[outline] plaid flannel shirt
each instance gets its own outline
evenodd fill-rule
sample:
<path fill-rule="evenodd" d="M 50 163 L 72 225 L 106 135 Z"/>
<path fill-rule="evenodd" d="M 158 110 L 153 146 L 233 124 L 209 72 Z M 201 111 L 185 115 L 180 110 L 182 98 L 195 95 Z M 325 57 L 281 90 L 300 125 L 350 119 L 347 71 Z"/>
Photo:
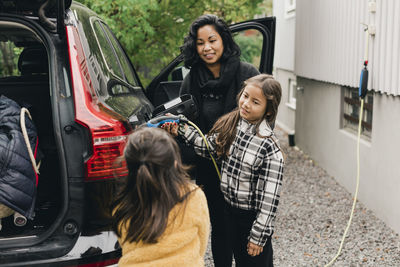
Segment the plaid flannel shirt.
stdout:
<path fill-rule="evenodd" d="M 237 128 L 237 134 L 230 148 L 228 157 L 222 161 L 221 172 L 221 189 L 224 195 L 225 200 L 233 207 L 245 210 L 252 210 L 257 212 L 257 217 L 253 224 L 249 237 L 249 241 L 258 245 L 264 246 L 268 238 L 272 235 L 274 227 L 274 222 L 279 201 L 282 182 L 284 159 L 277 139 L 266 121 L 264 121 L 260 124 L 259 131 L 260 135 L 268 137 L 261 137 L 256 134 L 255 125 L 251 124 L 244 119 L 240 119 Z M 179 128 L 179 134 L 183 136 L 185 141 L 193 146 L 197 154 L 204 157 L 209 157 L 209 153 L 203 139 L 200 135 L 193 127 L 189 126 L 186 130 L 182 127 Z M 206 136 L 211 151 L 215 156 L 215 142 L 217 135 Z"/>

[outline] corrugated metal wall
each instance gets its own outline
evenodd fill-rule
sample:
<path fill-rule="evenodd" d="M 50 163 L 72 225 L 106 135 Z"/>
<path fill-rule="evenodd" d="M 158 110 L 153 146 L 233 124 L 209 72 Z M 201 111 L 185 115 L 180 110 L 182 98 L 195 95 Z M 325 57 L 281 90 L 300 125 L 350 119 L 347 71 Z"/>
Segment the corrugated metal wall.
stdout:
<path fill-rule="evenodd" d="M 400 0 L 376 0 L 376 13 L 368 13 L 368 0 L 298 0 L 296 4 L 296 34 L 295 73 L 299 76 L 358 88 L 360 74 L 363 64 L 366 35 L 364 31 L 364 26 L 360 23 L 372 24 L 376 26 L 376 35 L 369 38 L 369 89 L 400 96 Z"/>

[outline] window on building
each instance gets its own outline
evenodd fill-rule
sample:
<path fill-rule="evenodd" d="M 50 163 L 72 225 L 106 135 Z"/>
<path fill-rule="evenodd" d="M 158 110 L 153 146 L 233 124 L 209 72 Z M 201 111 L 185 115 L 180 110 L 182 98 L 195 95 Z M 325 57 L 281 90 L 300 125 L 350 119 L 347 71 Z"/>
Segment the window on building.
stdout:
<path fill-rule="evenodd" d="M 297 84 L 296 80 L 290 79 L 289 78 L 288 91 L 288 99 L 286 105 L 291 108 L 295 110 L 296 108 L 296 98 Z"/>
<path fill-rule="evenodd" d="M 343 113 L 342 122 L 343 128 L 351 131 L 356 133 L 358 132 L 359 118 L 359 114 L 360 110 L 361 102 L 358 95 L 358 88 L 343 87 Z M 373 94 L 369 91 L 364 100 L 364 104 L 362 121 L 361 126 L 361 134 L 366 137 L 370 138 L 371 136 L 372 127 L 373 105 Z"/>
<path fill-rule="evenodd" d="M 294 17 L 295 15 L 296 4 L 296 0 L 285 0 L 285 17 L 286 19 Z"/>

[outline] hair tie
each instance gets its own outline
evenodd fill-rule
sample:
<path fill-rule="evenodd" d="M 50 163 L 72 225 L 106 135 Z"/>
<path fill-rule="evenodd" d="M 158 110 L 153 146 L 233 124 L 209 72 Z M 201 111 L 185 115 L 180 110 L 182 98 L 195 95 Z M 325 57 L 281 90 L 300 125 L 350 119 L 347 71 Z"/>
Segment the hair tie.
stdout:
<path fill-rule="evenodd" d="M 146 161 L 140 160 L 139 162 L 139 166 L 146 165 Z"/>

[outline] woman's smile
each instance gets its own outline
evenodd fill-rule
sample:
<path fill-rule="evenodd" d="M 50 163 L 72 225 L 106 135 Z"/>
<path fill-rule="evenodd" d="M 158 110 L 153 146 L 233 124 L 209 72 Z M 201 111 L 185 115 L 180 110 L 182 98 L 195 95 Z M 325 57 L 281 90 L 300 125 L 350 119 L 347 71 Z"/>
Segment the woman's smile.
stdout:
<path fill-rule="evenodd" d="M 206 56 L 205 57 L 208 59 L 212 59 L 215 55 L 214 53 L 209 53 L 204 55 Z"/>

